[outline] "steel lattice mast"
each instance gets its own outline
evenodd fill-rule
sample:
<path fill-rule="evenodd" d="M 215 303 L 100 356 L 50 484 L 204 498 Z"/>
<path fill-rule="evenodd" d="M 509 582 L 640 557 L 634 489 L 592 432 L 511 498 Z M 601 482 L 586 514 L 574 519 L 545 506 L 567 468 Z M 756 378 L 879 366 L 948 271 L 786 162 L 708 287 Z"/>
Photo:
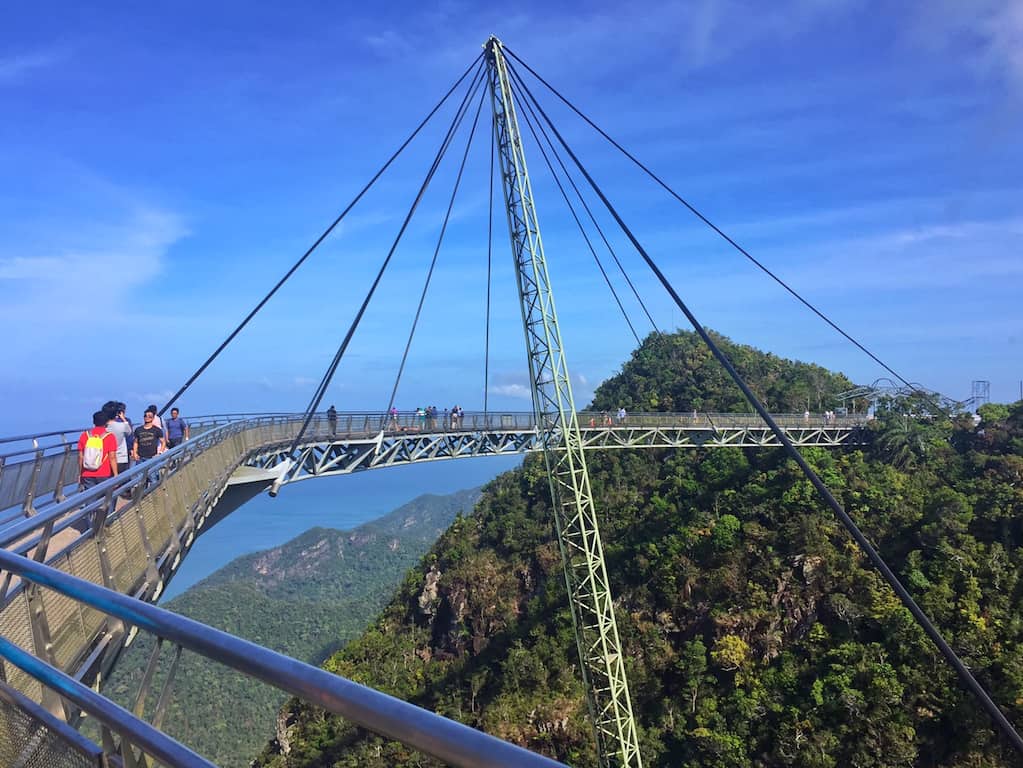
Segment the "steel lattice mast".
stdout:
<path fill-rule="evenodd" d="M 553 508 L 580 658 L 601 764 L 608 767 L 638 768 L 642 766 L 621 646 L 575 406 L 511 90 L 511 84 L 500 40 L 492 37 L 484 45 L 507 213 L 524 325 L 536 422 L 548 472 Z"/>

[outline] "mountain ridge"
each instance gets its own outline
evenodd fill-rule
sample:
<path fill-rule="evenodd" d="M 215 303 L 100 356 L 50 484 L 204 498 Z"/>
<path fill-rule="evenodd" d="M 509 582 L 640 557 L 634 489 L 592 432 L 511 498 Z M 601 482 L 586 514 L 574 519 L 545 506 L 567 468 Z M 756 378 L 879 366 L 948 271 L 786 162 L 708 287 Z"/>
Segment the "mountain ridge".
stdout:
<path fill-rule="evenodd" d="M 316 526 L 280 546 L 241 556 L 167 602 L 163 607 L 309 663 L 317 664 L 359 633 L 386 602 L 405 573 L 459 514 L 470 513 L 481 490 L 473 488 L 446 495 L 424 494 L 373 521 L 347 531 Z M 274 732 L 275 714 L 287 695 L 187 652 L 182 656 L 163 728 L 166 732 L 227 768 L 246 768 L 252 755 Z M 131 707 L 152 647 L 152 638 L 141 634 L 118 662 L 103 691 L 123 706 Z M 167 672 L 166 653 L 156 679 L 157 691 Z"/>

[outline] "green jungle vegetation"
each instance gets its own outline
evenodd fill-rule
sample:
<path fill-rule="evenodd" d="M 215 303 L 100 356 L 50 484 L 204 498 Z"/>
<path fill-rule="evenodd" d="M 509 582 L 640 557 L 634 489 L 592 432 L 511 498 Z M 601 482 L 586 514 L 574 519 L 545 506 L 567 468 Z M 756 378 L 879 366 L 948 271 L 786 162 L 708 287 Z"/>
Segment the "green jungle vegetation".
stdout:
<path fill-rule="evenodd" d="M 409 568 L 414 566 L 460 512 L 471 510 L 480 493 L 478 488 L 443 496 L 423 495 L 381 518 L 350 531 L 315 527 L 280 547 L 240 557 L 164 605 L 168 609 L 309 663 L 318 664 L 366 628 L 392 595 Z M 181 657 L 162 729 L 225 768 L 244 768 L 275 731 L 275 715 L 288 696 L 279 691 L 187 651 Z M 103 692 L 130 710 L 153 647 L 153 639 L 142 632 L 118 662 Z M 147 715 L 151 717 L 173 653 L 166 647 L 162 650 L 159 674 L 148 702 Z"/>
<path fill-rule="evenodd" d="M 888 586 L 877 575 L 792 462 L 777 449 L 609 451 L 588 455 L 644 758 L 646 766 L 799 766 L 803 768 L 906 766 L 968 767 L 1021 765 Z M 325 668 L 575 766 L 597 766 L 580 675 L 542 457 L 488 483 L 472 517 L 460 516 L 404 582 L 373 626 L 326 661 Z M 1014 723 L 1023 727 L 1023 406 L 984 405 L 978 427 L 970 417 L 910 416 L 929 411 L 920 402 L 894 402 L 870 427 L 868 444 L 855 448 L 806 450 L 804 454 Z M 598 388 L 594 407 L 730 410 L 739 402 L 693 333 L 649 337 L 617 376 Z M 270 768 L 434 765 L 434 761 L 293 699 L 279 715 L 280 732 L 255 763 Z M 849 386 L 846 378 L 718 340 L 775 410 L 801 410 L 808 395 L 825 408 L 837 405 L 829 396 Z"/>

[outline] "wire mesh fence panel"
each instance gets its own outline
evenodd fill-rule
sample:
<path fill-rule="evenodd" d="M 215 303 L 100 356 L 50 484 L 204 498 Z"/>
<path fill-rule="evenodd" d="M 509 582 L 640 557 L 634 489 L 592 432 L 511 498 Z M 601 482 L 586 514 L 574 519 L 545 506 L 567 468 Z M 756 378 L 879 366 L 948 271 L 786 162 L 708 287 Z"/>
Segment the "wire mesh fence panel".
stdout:
<path fill-rule="evenodd" d="M 32 635 L 30 612 L 27 595 L 22 590 L 10 600 L 0 613 L 0 636 L 30 653 L 37 653 Z M 42 695 L 41 685 L 33 678 L 18 668 L 8 663 L 4 663 L 5 678 L 11 686 L 33 700 L 40 700 Z"/>
<path fill-rule="evenodd" d="M 77 602 L 71 598 L 56 592 L 43 589 L 41 593 L 54 661 L 57 667 L 65 671 L 71 671 L 70 666 L 89 640 Z"/>
<path fill-rule="evenodd" d="M 71 727 L 20 697 L 8 687 L 0 683 L 0 765 L 24 768 L 99 768 L 103 763 L 102 750 L 79 735 Z"/>

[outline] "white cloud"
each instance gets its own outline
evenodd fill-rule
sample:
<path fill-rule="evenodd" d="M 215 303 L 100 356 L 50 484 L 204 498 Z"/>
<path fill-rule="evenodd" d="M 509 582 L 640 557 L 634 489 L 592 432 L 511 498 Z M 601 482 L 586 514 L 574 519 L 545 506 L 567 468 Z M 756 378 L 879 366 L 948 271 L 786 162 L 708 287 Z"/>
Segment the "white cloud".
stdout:
<path fill-rule="evenodd" d="M 146 407 L 150 404 L 156 404 L 159 408 L 168 401 L 174 394 L 174 390 L 166 389 L 167 390 L 142 392 L 143 393 L 132 392 L 128 394 L 128 401 L 142 403 L 142 407 Z"/>
<path fill-rule="evenodd" d="M 162 275 L 168 250 L 188 233 L 180 217 L 173 212 L 138 202 L 123 208 L 105 198 L 110 207 L 107 211 L 85 210 L 62 217 L 55 211 L 51 217 L 27 223 L 16 235 L 0 244 L 0 323 L 10 330 L 6 350 L 10 361 L 33 360 L 40 350 L 56 345 L 89 348 L 78 343 L 83 337 L 98 338 L 120 329 L 115 335 L 124 344 L 134 343 L 138 332 L 150 324 L 146 302 L 129 302 L 129 298 Z M 103 303 L 94 310 L 83 310 L 83 301 L 90 297 Z"/>
<path fill-rule="evenodd" d="M 188 234 L 180 218 L 175 213 L 144 206 L 135 206 L 115 222 L 99 226 L 84 226 L 70 243 L 49 245 L 50 251 L 28 256 L 15 252 L 29 246 L 9 242 L 0 252 L 0 280 L 22 281 L 26 284 L 15 288 L 23 299 L 30 297 L 33 303 L 52 307 L 77 294 L 99 279 L 107 293 L 119 296 L 157 276 L 161 272 L 163 258 L 170 246 Z"/>
<path fill-rule="evenodd" d="M 532 395 L 529 387 L 523 384 L 513 383 L 515 384 L 496 385 L 489 387 L 488 391 L 492 394 L 501 395 L 521 399 L 531 399 Z"/>

